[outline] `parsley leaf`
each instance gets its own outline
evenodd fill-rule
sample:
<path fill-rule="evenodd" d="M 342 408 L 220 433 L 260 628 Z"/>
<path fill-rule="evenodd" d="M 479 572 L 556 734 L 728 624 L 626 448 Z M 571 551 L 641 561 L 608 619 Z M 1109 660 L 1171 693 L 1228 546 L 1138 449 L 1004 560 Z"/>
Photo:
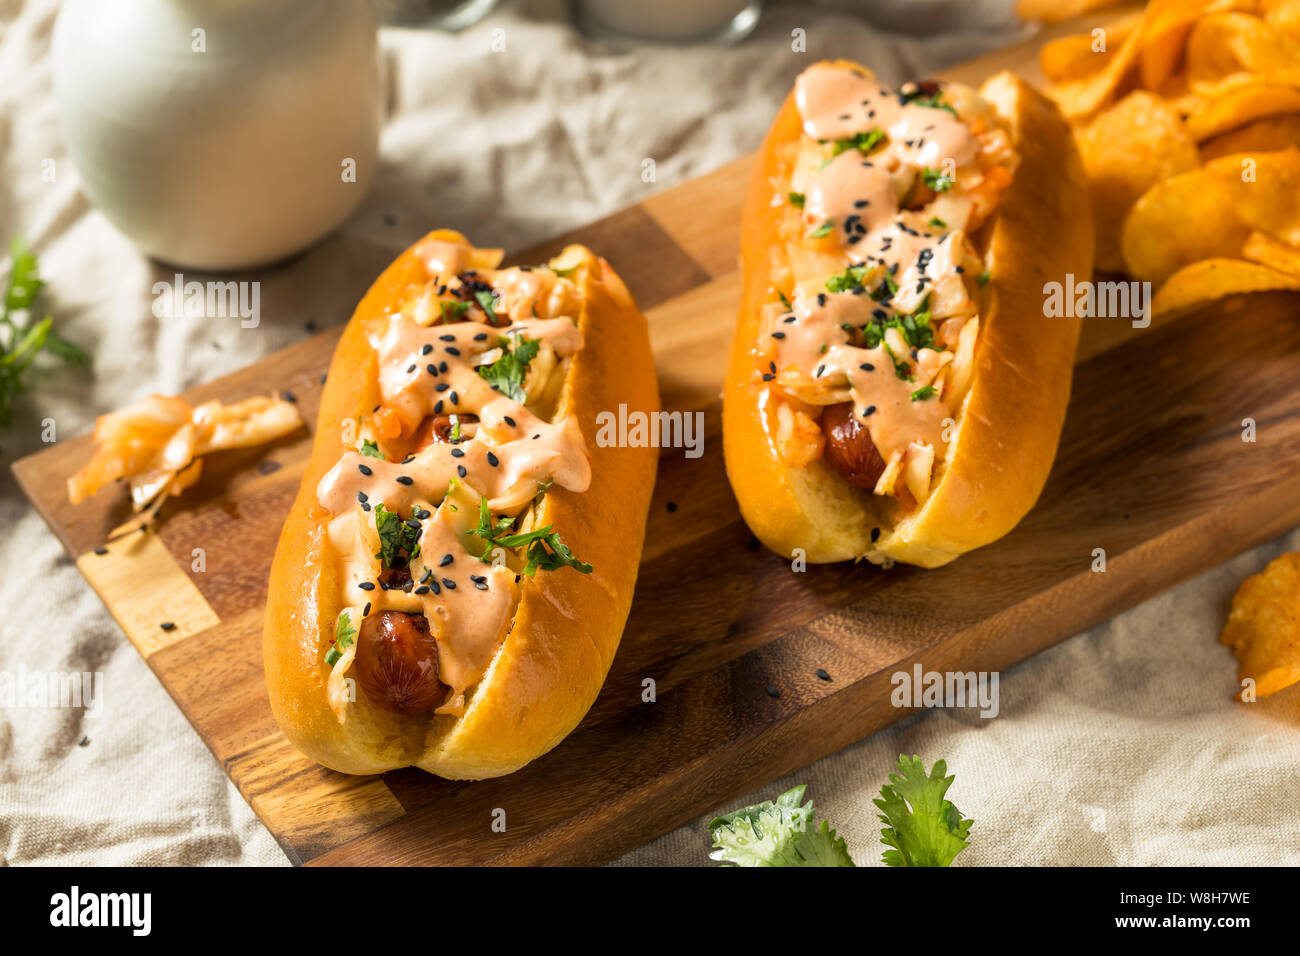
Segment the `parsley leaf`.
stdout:
<path fill-rule="evenodd" d="M 937 394 L 936 388 L 931 385 L 926 385 L 921 388 L 916 390 L 911 393 L 911 402 L 927 400 L 933 397 Z"/>
<path fill-rule="evenodd" d="M 478 290 L 474 292 L 474 298 L 479 305 L 488 317 L 489 322 L 495 323 L 496 319 L 495 307 L 497 303 L 495 296 L 489 290 Z"/>
<path fill-rule="evenodd" d="M 850 149 L 856 149 L 864 154 L 868 154 L 885 142 L 886 136 L 880 129 L 874 129 L 869 131 L 857 133 L 851 137 L 836 140 L 833 147 L 832 156 L 836 156 Z"/>
<path fill-rule="evenodd" d="M 406 567 L 410 561 L 419 555 L 419 529 L 408 524 L 396 513 L 386 508 L 383 503 L 377 503 L 374 507 L 376 529 L 380 539 L 381 549 L 377 556 L 386 568 Z"/>
<path fill-rule="evenodd" d="M 827 220 L 809 235 L 813 238 L 820 238 L 830 234 L 833 227 L 832 220 Z"/>
<path fill-rule="evenodd" d="M 830 292 L 846 292 L 862 286 L 864 277 L 869 268 L 865 265 L 849 266 L 842 272 L 831 277 L 826 283 L 826 290 Z"/>
<path fill-rule="evenodd" d="M 805 205 L 805 194 L 797 192 L 789 192 L 788 198 L 791 205 L 799 209 L 803 209 Z"/>
<path fill-rule="evenodd" d="M 487 542 L 482 560 L 488 561 L 494 546 L 509 549 L 525 548 L 527 561 L 523 573 L 530 578 L 534 576 L 537 570 L 557 570 L 563 567 L 571 567 L 583 574 L 592 573 L 593 566 L 577 559 L 568 546 L 563 543 L 551 524 L 528 532 L 510 534 L 515 518 L 504 516 L 493 522 L 486 497 L 481 497 L 478 527 L 469 532 Z M 546 490 L 539 488 L 539 498 Z"/>
<path fill-rule="evenodd" d="M 88 360 L 86 353 L 78 346 L 59 335 L 53 330 L 51 317 L 47 316 L 34 323 L 30 323 L 30 312 L 45 283 L 39 276 L 38 260 L 21 238 L 14 238 L 10 248 L 12 263 L 0 313 L 0 427 L 12 423 L 14 398 L 26 389 L 21 379 L 24 372 L 43 350 L 69 362 L 84 365 Z M 15 315 L 18 311 L 29 313 L 27 323 L 22 323 Z"/>
<path fill-rule="evenodd" d="M 908 103 L 919 106 L 945 110 L 949 112 L 954 116 L 958 116 L 957 112 L 954 107 L 943 100 L 944 95 L 942 89 L 928 94 L 919 89 L 917 91 L 900 94 L 900 99 L 904 104 Z"/>
<path fill-rule="evenodd" d="M 811 801 L 800 805 L 807 787 L 800 785 L 779 796 L 775 802 L 768 801 L 744 808 L 714 819 L 709 825 L 715 849 L 710 858 L 730 865 L 764 867 L 853 867 L 844 839 L 838 836 L 824 819 L 816 829 L 811 826 L 815 810 Z"/>
<path fill-rule="evenodd" d="M 935 193 L 942 193 L 952 188 L 955 183 L 955 179 L 949 177 L 943 170 L 926 167 L 921 170 L 922 182 Z"/>
<path fill-rule="evenodd" d="M 511 352 L 512 339 L 502 335 L 497 341 L 503 353 L 494 363 L 477 367 L 478 374 L 482 377 L 499 392 L 521 403 L 527 402 L 523 386 L 529 364 L 538 353 L 540 345 L 539 340 L 517 337 L 513 340 L 514 348 Z"/>
<path fill-rule="evenodd" d="M 334 644 L 326 655 L 325 661 L 328 666 L 333 667 L 342 656 L 343 652 L 347 650 L 353 643 L 357 633 L 356 629 L 352 626 L 349 613 L 345 610 L 339 616 L 336 626 L 336 639 Z"/>
<path fill-rule="evenodd" d="M 385 459 L 383 453 L 379 450 L 376 442 L 367 438 L 362 442 L 361 446 L 358 450 L 362 456 L 380 459 Z"/>
<path fill-rule="evenodd" d="M 441 314 L 440 318 L 443 323 L 450 323 L 460 321 L 469 307 L 471 303 L 455 300 L 439 300 Z"/>
<path fill-rule="evenodd" d="M 963 819 L 957 808 L 944 796 L 955 777 L 946 775 L 945 760 L 936 761 L 928 777 L 920 757 L 900 755 L 896 765 L 897 773 L 889 773 L 890 783 L 882 786 L 881 797 L 872 801 L 882 812 L 878 818 L 887 825 L 882 829 L 881 843 L 893 848 L 884 852 L 882 858 L 885 865 L 915 867 L 946 867 L 965 846 L 973 820 Z"/>
<path fill-rule="evenodd" d="M 986 270 L 979 274 L 976 279 L 978 287 L 983 288 L 991 280 L 991 270 Z"/>

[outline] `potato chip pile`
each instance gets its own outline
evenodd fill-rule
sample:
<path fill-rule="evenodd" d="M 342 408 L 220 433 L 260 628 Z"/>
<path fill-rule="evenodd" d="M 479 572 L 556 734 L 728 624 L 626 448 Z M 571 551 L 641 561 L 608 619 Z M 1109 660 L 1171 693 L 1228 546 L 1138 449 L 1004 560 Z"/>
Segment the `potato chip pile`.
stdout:
<path fill-rule="evenodd" d="M 1261 572 L 1245 580 L 1234 597 L 1230 615 L 1219 640 L 1233 648 L 1239 661 L 1239 677 L 1243 684 L 1242 699 L 1249 700 L 1268 696 L 1300 680 L 1300 553 L 1289 553 L 1278 557 Z"/>
<path fill-rule="evenodd" d="M 1233 293 L 1300 289 L 1300 0 L 1153 0 L 1144 9 L 1089 34 L 1059 38 L 1042 48 L 1040 61 L 1052 95 L 1072 123 L 1095 202 L 1098 269 L 1149 281 L 1157 291 L 1152 308 L 1157 315 L 1186 310 Z"/>

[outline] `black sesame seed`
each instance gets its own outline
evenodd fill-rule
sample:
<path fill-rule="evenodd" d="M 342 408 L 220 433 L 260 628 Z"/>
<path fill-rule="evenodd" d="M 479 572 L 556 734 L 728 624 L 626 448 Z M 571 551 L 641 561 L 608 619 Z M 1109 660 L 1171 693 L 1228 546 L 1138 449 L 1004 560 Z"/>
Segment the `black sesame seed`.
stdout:
<path fill-rule="evenodd" d="M 872 363 L 863 363 L 858 367 L 862 370 L 868 372 L 874 371 L 875 367 Z"/>
<path fill-rule="evenodd" d="M 367 581 L 366 582 L 362 582 L 358 585 L 362 590 L 369 591 L 373 591 L 375 588 L 375 583 Z"/>
<path fill-rule="evenodd" d="M 436 595 L 440 594 L 441 590 L 440 586 L 436 580 L 430 580 L 429 587 L 433 594 Z"/>
<path fill-rule="evenodd" d="M 781 692 L 779 688 L 774 685 L 768 684 L 766 690 L 767 693 L 770 697 L 777 698 L 781 696 Z"/>
<path fill-rule="evenodd" d="M 441 414 L 443 411 L 444 404 L 442 400 L 438 400 L 433 407 L 434 414 Z"/>
<path fill-rule="evenodd" d="M 485 341 L 488 337 L 486 333 L 481 333 L 474 336 L 474 341 Z"/>
<path fill-rule="evenodd" d="M 425 371 L 432 376 L 438 375 L 436 367 L 432 364 L 427 364 Z"/>
<path fill-rule="evenodd" d="M 456 391 L 452 391 L 449 396 L 451 401 L 453 405 L 458 405 L 459 403 L 458 393 Z"/>
<path fill-rule="evenodd" d="M 417 369 L 418 365 L 413 363 L 405 370 L 408 374 L 413 372 Z"/>
<path fill-rule="evenodd" d="M 870 415 L 874 414 L 877 409 L 875 405 L 869 405 L 863 409 L 863 417 L 869 417 Z"/>
<path fill-rule="evenodd" d="M 676 502 L 670 500 L 666 504 L 667 509 L 669 513 L 675 513 L 677 510 L 677 506 Z"/>
<path fill-rule="evenodd" d="M 452 564 L 454 560 L 453 554 L 447 553 L 442 558 L 439 563 L 440 568 Z"/>
<path fill-rule="evenodd" d="M 446 391 L 450 388 L 450 384 L 445 382 L 440 382 L 435 387 L 435 391 L 439 393 Z"/>
<path fill-rule="evenodd" d="M 459 357 L 461 353 L 457 348 L 448 346 L 446 350 L 447 354 Z"/>
<path fill-rule="evenodd" d="M 370 476 L 374 473 L 371 468 L 365 465 L 358 465 L 358 469 L 361 474 L 366 476 Z"/>
<path fill-rule="evenodd" d="M 475 582 L 475 588 L 479 590 L 484 591 L 488 590 L 488 584 L 484 582 Z"/>
<path fill-rule="evenodd" d="M 94 553 L 97 555 L 104 555 L 108 553 L 108 548 L 103 546 L 99 546 L 94 549 Z"/>
<path fill-rule="evenodd" d="M 448 578 L 442 578 L 441 582 L 443 586 L 450 590 L 456 589 L 456 582 Z"/>
<path fill-rule="evenodd" d="M 464 450 L 458 447 L 453 447 L 450 454 L 454 457 L 459 458 L 463 457 L 465 453 Z"/>
<path fill-rule="evenodd" d="M 481 582 L 486 581 L 486 575 L 476 575 L 472 574 L 469 576 L 471 581 L 477 582 Z"/>
<path fill-rule="evenodd" d="M 824 681 L 830 681 L 831 677 L 825 669 L 821 668 L 817 668 L 815 672 L 817 677 Z"/>
<path fill-rule="evenodd" d="M 421 355 L 427 355 L 433 351 L 433 345 L 426 343 L 421 350 Z"/>
<path fill-rule="evenodd" d="M 516 423 L 512 417 L 508 416 L 504 416 L 503 419 L 506 424 L 510 427 L 516 427 Z"/>
<path fill-rule="evenodd" d="M 449 334 L 439 336 L 439 340 L 445 342 L 456 342 L 456 336 Z"/>
<path fill-rule="evenodd" d="M 874 543 L 878 540 L 881 532 L 880 528 L 877 527 L 872 529 L 871 536 L 871 542 Z"/>
<path fill-rule="evenodd" d="M 415 588 L 414 593 L 417 595 L 421 595 L 426 594 L 430 592 L 430 587 L 421 585 L 423 586 Z"/>
<path fill-rule="evenodd" d="M 371 607 L 372 607 L 371 602 L 367 602 L 363 609 L 363 617 L 370 615 Z"/>
<path fill-rule="evenodd" d="M 490 466 L 495 467 L 499 466 L 499 459 L 493 452 L 487 452 L 486 459 Z"/>
<path fill-rule="evenodd" d="M 439 372 L 446 373 L 448 369 L 448 365 L 445 360 L 440 362 L 438 366 Z"/>
<path fill-rule="evenodd" d="M 764 373 L 762 376 L 762 381 L 769 382 L 775 379 L 776 376 L 770 373 Z"/>
<path fill-rule="evenodd" d="M 409 476 L 401 475 L 403 476 L 397 476 L 396 480 L 397 482 L 406 486 L 413 486 L 413 479 Z"/>
<path fill-rule="evenodd" d="M 771 337 L 775 339 L 784 339 L 786 336 L 784 332 L 779 331 L 771 333 Z"/>
<path fill-rule="evenodd" d="M 167 621 L 160 623 L 159 627 L 163 630 L 168 632 L 174 630 L 176 626 L 174 622 Z"/>
<path fill-rule="evenodd" d="M 467 474 L 467 469 L 463 466 L 458 466 L 457 471 L 460 478 L 465 478 Z"/>
<path fill-rule="evenodd" d="M 364 492 L 358 491 L 357 496 L 358 501 L 365 504 L 368 500 L 368 495 Z"/>

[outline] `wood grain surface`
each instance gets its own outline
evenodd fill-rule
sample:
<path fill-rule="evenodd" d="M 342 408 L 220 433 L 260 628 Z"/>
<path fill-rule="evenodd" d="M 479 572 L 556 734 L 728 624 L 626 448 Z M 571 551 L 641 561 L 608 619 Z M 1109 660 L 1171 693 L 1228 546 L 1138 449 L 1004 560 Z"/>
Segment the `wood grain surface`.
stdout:
<path fill-rule="evenodd" d="M 572 864 L 605 861 L 909 714 L 889 704 L 890 675 L 918 663 L 933 671 L 1001 670 L 1300 523 L 1300 330 L 1294 297 L 1259 295 L 1141 331 L 1122 320 L 1086 320 L 1068 419 L 1056 466 L 1038 506 L 1011 535 L 938 571 L 845 564 L 792 572 L 789 561 L 759 548 L 740 519 L 724 473 L 719 430 L 721 375 L 737 302 L 736 228 L 751 161 L 742 159 L 513 259 L 530 262 L 572 240 L 588 244 L 613 262 L 649 317 L 665 408 L 705 413 L 705 454 L 694 460 L 673 449 L 663 452 L 636 597 L 621 647 L 601 696 L 580 728 L 553 752 L 508 778 L 471 783 L 442 781 L 411 769 L 371 778 L 348 777 L 316 766 L 289 747 L 272 720 L 262 674 L 260 639 L 267 573 L 277 537 L 309 453 L 309 434 L 209 459 L 201 483 L 165 507 L 156 536 L 119 542 L 102 555 L 93 551 L 128 513 L 124 495 L 112 490 L 75 509 L 64 498 L 64 480 L 90 453 L 86 436 L 60 443 L 13 466 L 24 490 L 250 804 L 295 862 L 329 864 Z M 335 328 L 185 396 L 237 399 L 273 388 L 291 390 L 314 428 L 320 381 L 339 331 Z M 951 72 L 967 81 L 1008 65 L 1036 79 L 1032 43 Z M 1242 442 L 1245 418 L 1257 421 L 1258 441 Z M 643 681 L 654 680 L 658 699 L 642 702 Z M 1107 554 L 1105 573 L 1091 570 L 1098 547 Z M 505 810 L 505 832 L 491 829 L 497 810 Z"/>

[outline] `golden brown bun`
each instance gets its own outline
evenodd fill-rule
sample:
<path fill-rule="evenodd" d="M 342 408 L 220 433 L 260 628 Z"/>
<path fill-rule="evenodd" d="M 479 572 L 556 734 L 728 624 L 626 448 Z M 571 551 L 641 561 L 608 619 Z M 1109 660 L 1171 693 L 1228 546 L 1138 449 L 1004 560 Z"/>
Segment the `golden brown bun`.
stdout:
<path fill-rule="evenodd" d="M 810 562 L 821 563 L 863 558 L 936 567 L 1008 533 L 1032 507 L 1044 485 L 1056 451 L 1068 401 L 1079 319 L 1044 317 L 1044 284 L 1073 274 L 1079 282 L 1092 277 L 1094 224 L 1080 163 L 1068 126 L 1052 102 L 1009 73 L 991 78 L 980 91 L 1007 123 L 1021 162 L 987 232 L 986 259 L 993 276 L 979 298 L 981 324 L 974 382 L 957 418 L 959 430 L 938 485 L 918 512 L 894 524 L 894 503 L 851 486 L 819 458 L 804 469 L 786 464 L 777 455 L 768 422 L 766 386 L 754 383 L 752 351 L 761 328 L 761 307 L 771 299 L 770 261 L 782 210 L 769 200 L 791 172 L 783 166 L 781 146 L 800 137 L 800 120 L 792 93 L 775 120 L 762 147 L 744 210 L 742 230 L 743 299 L 724 390 L 724 447 L 728 476 L 747 524 L 765 546 L 785 556 L 801 548 Z M 877 543 L 870 542 L 873 528 L 882 529 Z"/>
<path fill-rule="evenodd" d="M 584 260 L 578 271 L 585 291 L 580 323 L 585 345 L 571 363 L 556 414 L 576 417 L 591 457 L 591 486 L 580 495 L 555 486 L 546 497 L 542 517 L 593 570 L 588 576 L 566 568 L 524 579 L 517 614 L 498 654 L 471 695 L 465 716 L 402 716 L 386 711 L 358 692 L 342 725 L 327 703 L 325 654 L 342 604 L 340 557 L 328 544 L 325 531 L 330 515 L 317 503 L 316 485 L 343 453 L 340 423 L 380 404 L 376 357 L 365 336 L 366 323 L 382 317 L 407 283 L 424 281 L 425 274 L 411 247 L 384 271 L 361 301 L 334 354 L 322 400 L 312 457 L 279 541 L 271 572 L 264 632 L 264 660 L 271 707 L 286 737 L 311 758 L 333 769 L 352 774 L 377 773 L 412 765 L 450 779 L 478 779 L 508 774 L 557 745 L 581 720 L 598 694 L 617 648 L 632 598 L 657 459 L 656 448 L 600 447 L 596 442 L 596 415 L 625 403 L 630 410 L 658 411 L 659 401 L 647 325 L 621 280 L 606 262 L 580 246 L 565 250 L 566 262 L 579 253 Z M 430 237 L 463 242 L 458 233 L 439 229 Z"/>

